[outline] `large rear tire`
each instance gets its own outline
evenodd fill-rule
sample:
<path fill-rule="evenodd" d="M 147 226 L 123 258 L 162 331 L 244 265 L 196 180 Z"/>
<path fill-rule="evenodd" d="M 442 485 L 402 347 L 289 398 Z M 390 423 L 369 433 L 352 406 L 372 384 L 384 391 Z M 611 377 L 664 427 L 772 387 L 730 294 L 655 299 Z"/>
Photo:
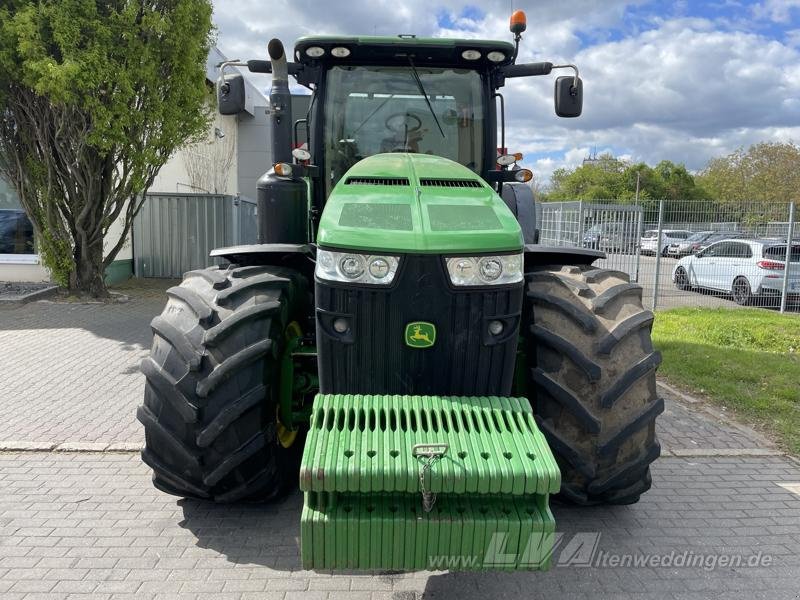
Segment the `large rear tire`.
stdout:
<path fill-rule="evenodd" d="M 298 470 L 302 439 L 287 449 L 279 443 L 277 418 L 278 362 L 288 323 L 302 316 L 307 300 L 307 287 L 301 275 L 288 269 L 255 266 L 221 269 L 216 267 L 188 272 L 180 285 L 167 290 L 169 299 L 161 315 L 150 323 L 154 333 L 151 355 L 140 366 L 147 379 L 143 404 L 136 413 L 145 428 L 146 443 L 141 459 L 153 469 L 153 483 L 158 489 L 174 495 L 226 502 L 271 500 L 288 490 Z"/>
<path fill-rule="evenodd" d="M 634 503 L 651 486 L 650 463 L 661 454 L 655 431 L 655 417 L 664 410 L 664 401 L 656 396 L 655 371 L 661 360 L 661 354 L 653 349 L 650 334 L 654 314 L 642 308 L 642 287 L 631 283 L 625 273 L 586 266 L 549 267 L 526 274 L 526 322 L 524 328 L 530 365 L 527 384 L 539 425 L 547 438 L 562 471 L 561 498 L 580 505 Z"/>

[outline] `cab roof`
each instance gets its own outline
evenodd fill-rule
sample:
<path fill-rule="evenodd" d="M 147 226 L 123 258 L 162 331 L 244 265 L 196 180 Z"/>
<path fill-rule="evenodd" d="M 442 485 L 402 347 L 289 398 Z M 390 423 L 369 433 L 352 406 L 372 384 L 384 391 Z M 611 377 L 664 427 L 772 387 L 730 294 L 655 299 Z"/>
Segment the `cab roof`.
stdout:
<path fill-rule="evenodd" d="M 309 36 L 298 39 L 295 45 L 295 61 L 306 64 L 407 64 L 409 56 L 417 65 L 458 66 L 465 68 L 485 69 L 510 64 L 514 53 L 514 46 L 510 42 L 493 40 L 437 38 L 421 38 L 411 35 L 400 35 L 396 36 Z M 346 57 L 337 58 L 331 54 L 331 49 L 344 46 L 351 53 Z M 315 46 L 322 48 L 325 52 L 321 57 L 313 58 L 308 56 L 307 49 Z M 472 60 L 465 59 L 461 54 L 467 50 L 477 50 L 480 54 L 479 58 Z M 488 60 L 487 55 L 491 52 L 501 52 L 505 58 L 496 62 Z"/>

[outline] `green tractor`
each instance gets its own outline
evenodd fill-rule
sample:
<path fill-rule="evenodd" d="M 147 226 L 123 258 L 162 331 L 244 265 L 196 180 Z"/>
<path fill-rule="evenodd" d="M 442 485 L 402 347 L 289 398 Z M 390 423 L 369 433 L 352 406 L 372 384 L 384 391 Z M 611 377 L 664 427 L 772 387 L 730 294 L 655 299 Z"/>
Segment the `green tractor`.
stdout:
<path fill-rule="evenodd" d="M 516 166 L 521 156 L 505 152 L 502 88 L 507 78 L 546 75 L 563 66 L 575 71 L 554 81 L 556 114 L 576 118 L 582 110 L 582 84 L 574 65 L 515 64 L 525 16 L 515 12 L 511 26 L 516 42 L 398 37 L 304 37 L 297 42 L 290 63 L 279 40 L 269 42 L 269 61 L 225 64 L 218 86 L 219 111 L 233 115 L 243 110 L 246 92 L 241 74 L 224 70 L 232 64 L 273 75 L 270 102 L 274 166 L 258 181 L 258 244 L 213 250 L 224 266 L 188 272 L 181 284 L 168 290 L 166 308 L 152 323 L 153 347 L 141 366 L 148 383 L 138 417 L 145 427 L 144 462 L 152 468 L 155 487 L 170 494 L 224 503 L 271 501 L 299 485 L 305 496 L 300 531 L 303 566 L 316 569 L 526 569 L 547 567 L 555 533 L 549 495 L 580 505 L 635 503 L 651 485 L 649 465 L 660 455 L 654 421 L 665 405 L 656 395 L 655 370 L 661 360 L 649 337 L 654 314 L 643 309 L 640 289 L 624 273 L 594 267 L 602 252 L 539 245 L 530 171 Z M 314 92 L 307 116 L 292 121 L 288 75 Z"/>

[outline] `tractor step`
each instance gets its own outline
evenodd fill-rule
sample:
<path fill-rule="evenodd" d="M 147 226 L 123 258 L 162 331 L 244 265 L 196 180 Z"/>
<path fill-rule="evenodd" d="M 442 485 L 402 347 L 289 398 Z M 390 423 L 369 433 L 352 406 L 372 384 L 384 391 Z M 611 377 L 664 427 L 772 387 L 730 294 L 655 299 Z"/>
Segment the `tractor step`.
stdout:
<path fill-rule="evenodd" d="M 527 398 L 376 395 L 319 395 L 315 399 L 300 472 L 300 486 L 306 495 L 301 521 L 301 552 L 304 569 L 353 569 L 432 570 L 529 569 L 546 568 L 553 544 L 554 520 L 548 506 L 548 496 L 560 489 L 560 473 L 548 445 L 536 425 Z"/>

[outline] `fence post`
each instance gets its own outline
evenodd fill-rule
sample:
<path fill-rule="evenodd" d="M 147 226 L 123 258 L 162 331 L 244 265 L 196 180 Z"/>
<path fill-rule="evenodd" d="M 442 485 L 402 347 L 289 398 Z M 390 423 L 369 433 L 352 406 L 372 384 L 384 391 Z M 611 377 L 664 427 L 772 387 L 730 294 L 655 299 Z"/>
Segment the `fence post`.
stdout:
<path fill-rule="evenodd" d="M 638 284 L 640 280 L 640 270 L 641 248 L 641 239 L 644 232 L 643 229 L 643 208 L 637 203 L 639 209 L 637 217 L 636 230 L 635 264 L 635 270 L 636 276 L 635 280 Z"/>
<path fill-rule="evenodd" d="M 786 309 L 788 288 L 789 272 L 790 272 L 793 237 L 795 217 L 795 203 L 791 201 L 789 209 L 789 217 L 787 237 L 787 242 L 785 258 L 784 276 L 782 286 L 782 291 L 780 308 L 780 312 L 784 313 Z"/>
<path fill-rule="evenodd" d="M 583 200 L 580 200 L 578 210 L 578 223 L 577 234 L 576 247 L 583 247 L 584 227 L 584 215 Z"/>
<path fill-rule="evenodd" d="M 565 245 L 562 243 L 563 237 L 562 238 L 563 225 L 563 218 L 564 220 L 563 211 L 563 204 L 559 207 L 558 214 L 558 220 L 557 235 L 556 239 L 558 240 L 558 245 Z"/>
<path fill-rule="evenodd" d="M 656 259 L 652 299 L 652 310 L 656 311 L 659 287 L 661 260 L 661 245 L 663 226 L 664 199 L 661 199 L 659 205 L 659 210 L 657 238 L 655 253 Z"/>

